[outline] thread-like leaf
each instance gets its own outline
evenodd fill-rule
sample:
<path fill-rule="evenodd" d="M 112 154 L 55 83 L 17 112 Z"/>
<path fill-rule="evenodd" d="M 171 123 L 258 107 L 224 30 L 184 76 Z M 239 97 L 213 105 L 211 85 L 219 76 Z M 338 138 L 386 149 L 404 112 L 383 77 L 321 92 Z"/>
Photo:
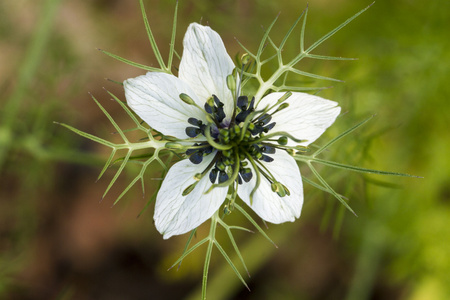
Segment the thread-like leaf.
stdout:
<path fill-rule="evenodd" d="M 97 49 L 101 52 L 119 61 L 137 68 L 142 69 L 147 71 L 158 72 L 162 72 L 162 70 L 157 68 L 152 67 L 138 63 L 134 62 L 116 55 L 104 50 L 100 49 Z"/>
<path fill-rule="evenodd" d="M 357 124 L 340 134 L 336 137 L 331 140 L 323 146 L 316 151 L 314 152 L 313 157 L 315 157 L 328 148 L 333 144 L 341 139 L 347 135 L 351 133 L 370 120 L 375 116 L 373 115 L 372 115 L 361 122 Z"/>
<path fill-rule="evenodd" d="M 315 158 L 311 160 L 311 162 L 315 162 L 332 167 L 337 168 L 353 171 L 357 172 L 374 174 L 381 175 L 386 175 L 399 176 L 406 177 L 421 178 L 423 177 L 408 174 L 388 171 L 383 171 L 371 169 L 364 168 L 340 163 L 316 158 Z"/>
<path fill-rule="evenodd" d="M 344 27 L 349 23 L 351 22 L 360 15 L 372 6 L 375 2 L 374 2 L 368 6 L 349 18 L 338 26 L 326 34 L 318 40 L 305 51 L 309 53 L 340 30 Z"/>
<path fill-rule="evenodd" d="M 91 96 L 94 101 L 101 110 L 105 115 L 114 127 L 119 134 L 123 140 L 124 142 L 128 143 L 128 139 L 127 138 L 124 134 L 121 129 L 111 116 L 102 105 L 98 102 L 96 98 L 91 94 Z"/>
<path fill-rule="evenodd" d="M 320 190 L 331 194 L 329 190 L 318 184 L 304 176 L 302 176 L 302 181 L 307 183 Z M 338 195 L 344 199 L 348 200 L 348 198 L 340 194 Z"/>
<path fill-rule="evenodd" d="M 265 45 L 267 39 L 271 30 L 276 22 L 279 16 L 279 13 L 274 20 L 269 26 L 268 28 L 265 32 L 262 39 L 257 52 L 257 57 L 260 58 L 263 52 Z"/>
<path fill-rule="evenodd" d="M 144 23 L 150 43 L 153 51 L 161 69 L 161 71 L 171 74 L 170 70 L 166 67 L 157 45 L 154 37 L 149 23 L 148 20 L 144 5 L 143 0 L 139 0 L 141 10 Z"/>
<path fill-rule="evenodd" d="M 183 254 L 189 249 L 189 246 L 192 240 L 196 233 L 197 229 L 193 229 L 195 230 L 192 230 L 188 239 L 183 250 L 183 251 L 182 255 Z M 178 265 L 177 269 L 178 271 L 181 266 L 182 260 L 181 260 Z"/>
<path fill-rule="evenodd" d="M 54 122 L 54 123 L 62 126 L 83 137 L 91 140 L 101 144 L 109 147 L 114 148 L 115 144 L 113 143 L 93 135 L 88 133 L 84 132 L 64 123 Z"/>
<path fill-rule="evenodd" d="M 204 244 L 206 242 L 210 240 L 207 236 L 206 238 L 205 238 L 198 242 L 193 246 L 183 253 L 172 265 L 168 270 L 172 269 L 175 266 L 181 262 L 185 257 L 191 253 L 200 246 Z"/>
<path fill-rule="evenodd" d="M 238 278 L 239 278 L 246 288 L 250 291 L 250 289 L 242 276 L 239 272 L 234 264 L 230 258 L 223 249 L 217 241 L 215 244 L 217 248 L 221 253 L 225 259 L 231 267 L 235 273 Z"/>
<path fill-rule="evenodd" d="M 102 199 L 104 198 L 116 181 L 122 172 L 128 162 L 130 156 L 132 152 L 130 149 L 125 157 L 122 163 L 108 186 L 105 191 L 102 197 Z"/>
<path fill-rule="evenodd" d="M 358 58 L 353 58 L 339 57 L 329 56 L 319 55 L 309 54 L 305 57 L 309 58 L 321 60 L 340 60 L 347 61 L 358 60 Z"/>
<path fill-rule="evenodd" d="M 264 231 L 244 209 L 236 203 L 233 205 L 248 219 L 263 236 L 277 248 L 279 247 L 270 239 L 270 238 Z"/>
<path fill-rule="evenodd" d="M 308 163 L 308 165 L 311 170 L 316 177 L 329 192 L 339 201 L 351 212 L 356 216 L 358 216 L 356 214 L 351 208 L 345 200 L 335 191 L 331 187 L 320 175 L 317 171 L 311 164 L 312 163 Z"/>
<path fill-rule="evenodd" d="M 218 219 L 220 225 L 221 224 L 225 229 L 226 230 L 230 240 L 236 253 L 249 277 L 250 277 L 250 274 L 244 260 L 238 247 L 232 234 L 231 229 L 232 227 L 229 226 L 224 222 L 220 219 L 219 220 Z"/>
<path fill-rule="evenodd" d="M 341 80 L 329 77 L 318 75 L 316 74 L 303 71 L 294 68 L 290 68 L 289 71 L 294 73 L 300 75 L 317 79 L 322 80 L 334 81 L 339 82 L 344 82 Z"/>
<path fill-rule="evenodd" d="M 172 33 L 169 51 L 168 61 L 168 65 L 167 66 L 168 70 L 171 70 L 174 53 L 176 32 L 177 19 L 178 7 L 178 1 L 176 1 L 175 9 L 174 14 L 173 20 Z"/>

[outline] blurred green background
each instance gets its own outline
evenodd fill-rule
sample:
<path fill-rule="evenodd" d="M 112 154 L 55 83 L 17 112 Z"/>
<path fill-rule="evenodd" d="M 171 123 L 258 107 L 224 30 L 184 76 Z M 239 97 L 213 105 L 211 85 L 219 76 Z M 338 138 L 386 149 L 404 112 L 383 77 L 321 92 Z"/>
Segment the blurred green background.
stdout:
<path fill-rule="evenodd" d="M 53 123 L 62 122 L 107 139 L 115 139 L 113 129 L 87 93 L 92 93 L 125 129 L 132 124 L 102 88 L 106 88 L 124 100 L 121 86 L 104 79 L 121 81 L 145 72 L 114 60 L 95 49 L 101 48 L 140 63 L 156 65 L 145 31 L 137 0 L 99 0 L 83 1 L 43 0 L 7 0 L 0 3 L 0 299 L 198 299 L 205 248 L 198 250 L 184 262 L 180 270 L 165 271 L 181 253 L 187 237 L 176 237 L 164 242 L 152 224 L 152 208 L 136 218 L 149 199 L 136 187 L 112 209 L 112 203 L 131 177 L 124 176 L 102 202 L 101 197 L 114 171 L 96 183 L 96 178 L 109 151 Z M 305 206 L 298 222 L 268 227 L 267 232 L 280 248 L 275 248 L 258 234 L 241 234 L 236 237 L 253 276 L 247 280 L 252 292 L 245 289 L 216 250 L 214 254 L 207 296 L 212 299 L 450 299 L 450 116 L 450 86 L 448 82 L 450 62 L 450 2 L 446 0 L 382 0 L 376 2 L 370 9 L 316 50 L 316 54 L 356 57 L 360 60 L 347 62 L 305 61 L 302 70 L 341 79 L 346 83 L 317 82 L 317 86 L 335 86 L 319 95 L 338 101 L 345 112 L 317 143 L 321 144 L 372 114 L 377 115 L 370 123 L 332 147 L 324 157 L 345 163 L 423 176 L 423 179 L 371 176 L 320 168 L 320 172 L 338 192 L 347 196 L 358 217 L 348 214 L 332 197 L 305 184 Z M 221 35 L 230 54 L 242 53 L 234 37 L 251 49 L 256 49 L 265 28 L 281 13 L 271 37 L 278 41 L 306 6 L 306 1 L 235 0 L 231 1 L 179 0 L 178 50 L 181 54 L 181 41 L 188 24 L 195 21 L 207 23 Z M 306 40 L 308 45 L 371 2 L 360 0 L 311 0 L 309 4 Z M 162 53 L 167 54 L 175 2 L 148 0 L 146 6 L 150 22 Z M 285 50 L 286 56 L 298 50 L 298 43 L 294 39 Z M 149 177 L 148 186 L 158 174 L 156 169 Z M 236 223 L 243 224 L 244 219 L 233 215 Z M 302 168 L 303 174 L 312 178 L 307 169 Z M 208 227 L 204 225 L 199 232 L 200 237 Z"/>

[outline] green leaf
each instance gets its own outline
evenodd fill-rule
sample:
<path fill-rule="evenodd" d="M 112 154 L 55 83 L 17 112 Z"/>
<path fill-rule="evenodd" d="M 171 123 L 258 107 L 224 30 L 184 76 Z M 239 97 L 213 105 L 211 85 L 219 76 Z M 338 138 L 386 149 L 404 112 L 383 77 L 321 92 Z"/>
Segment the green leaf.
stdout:
<path fill-rule="evenodd" d="M 293 68 L 290 68 L 287 70 L 296 74 L 304 76 L 321 80 L 327 80 L 329 81 L 344 82 L 341 80 L 329 77 L 319 75 L 303 71 Z"/>
<path fill-rule="evenodd" d="M 129 151 L 125 157 L 122 163 L 111 181 L 104 193 L 102 197 L 102 199 L 104 198 L 116 181 L 122 172 L 125 167 L 132 152 L 133 151 Z"/>
<path fill-rule="evenodd" d="M 185 253 L 186 253 L 187 249 L 188 249 L 191 242 L 196 233 L 197 229 L 193 229 L 195 230 L 192 230 L 190 235 L 185 245 L 182 255 Z M 182 260 L 181 260 L 178 265 L 177 271 L 181 266 Z"/>
<path fill-rule="evenodd" d="M 270 238 L 254 220 L 243 208 L 236 203 L 233 205 L 248 219 L 263 236 L 277 248 L 279 247 L 270 239 Z"/>
<path fill-rule="evenodd" d="M 171 70 L 174 53 L 176 32 L 177 19 L 178 7 L 178 1 L 176 1 L 175 10 L 173 20 L 172 33 L 169 51 L 168 62 L 167 70 Z"/>
<path fill-rule="evenodd" d="M 148 37 L 153 51 L 161 69 L 161 71 L 171 74 L 171 70 L 166 67 L 160 52 L 157 45 L 154 37 L 146 14 L 144 5 L 143 0 L 139 0 L 141 11 Z"/>
<path fill-rule="evenodd" d="M 279 16 L 279 13 L 274 20 L 270 25 L 269 27 L 265 32 L 260 44 L 256 55 L 259 60 L 263 52 L 265 45 L 267 39 L 271 30 L 276 22 Z"/>
<path fill-rule="evenodd" d="M 320 190 L 331 194 L 329 190 L 320 185 L 316 183 L 304 176 L 302 176 L 302 181 L 307 183 Z M 344 199 L 348 200 L 348 198 L 340 194 L 338 195 Z"/>
<path fill-rule="evenodd" d="M 176 260 L 168 270 L 171 270 L 173 267 L 182 262 L 182 260 L 196 249 L 200 246 L 204 244 L 205 242 L 210 241 L 209 237 L 207 237 L 198 242 L 193 246 L 186 251 L 184 251 L 182 255 Z"/>
<path fill-rule="evenodd" d="M 104 50 L 100 49 L 98 49 L 98 50 L 107 55 L 119 61 L 137 68 L 142 69 L 147 71 L 158 72 L 162 72 L 162 70 L 160 69 L 148 66 L 138 63 L 134 62 L 116 55 Z"/>
<path fill-rule="evenodd" d="M 247 267 L 239 249 L 232 234 L 231 229 L 235 227 L 228 226 L 225 222 L 220 219 L 217 221 L 224 227 L 227 232 L 227 233 L 235 251 L 239 258 L 243 266 L 249 277 L 250 277 L 250 275 Z M 240 229 L 243 227 L 237 227 L 236 228 Z M 243 228 L 243 229 L 247 231 L 247 229 Z"/>
<path fill-rule="evenodd" d="M 83 137 L 91 140 L 109 147 L 114 148 L 115 146 L 115 144 L 106 140 L 100 138 L 91 134 L 84 132 L 64 123 L 54 122 L 54 123 L 62 126 Z"/>
<path fill-rule="evenodd" d="M 320 55 L 308 54 L 306 57 L 314 59 L 323 60 L 338 60 L 347 61 L 358 60 L 358 58 L 350 58 L 340 57 L 328 56 Z"/>
<path fill-rule="evenodd" d="M 368 6 L 349 18 L 334 29 L 329 32 L 326 34 L 307 49 L 306 52 L 309 53 L 336 33 L 364 12 L 372 6 L 375 2 L 374 2 Z"/>
<path fill-rule="evenodd" d="M 94 101 L 102 111 L 114 127 L 119 134 L 123 140 L 124 142 L 129 143 L 128 139 L 126 137 L 120 128 L 111 116 L 97 100 L 91 93 L 91 96 Z"/>
<path fill-rule="evenodd" d="M 248 290 L 250 291 L 250 289 L 244 279 L 235 266 L 232 261 L 221 246 L 220 245 L 219 243 L 215 243 L 215 244 L 218 249 L 222 254 L 237 276 Z M 240 254 L 239 251 L 238 254 Z"/>
<path fill-rule="evenodd" d="M 284 47 L 285 44 L 287 40 L 301 19 L 305 14 L 306 10 L 307 12 L 307 7 L 300 15 L 296 20 L 294 23 L 290 28 L 284 37 L 279 47 L 280 51 L 279 52 L 281 57 L 281 52 Z"/>
<path fill-rule="evenodd" d="M 329 185 L 320 175 L 314 167 L 308 162 L 307 164 L 313 173 L 326 189 L 339 201 L 351 212 L 356 216 L 358 216 L 356 214 L 342 197 L 333 189 Z"/>
<path fill-rule="evenodd" d="M 326 144 L 313 153 L 313 157 L 315 157 L 322 152 L 328 148 L 333 144 L 347 135 L 351 133 L 358 128 L 363 125 L 374 117 L 374 115 L 371 116 L 361 122 L 350 128 L 331 140 Z"/>
<path fill-rule="evenodd" d="M 311 162 L 315 162 L 332 167 L 337 168 L 353 171 L 357 172 L 374 174 L 381 175 L 388 175 L 397 176 L 408 177 L 419 178 L 423 178 L 423 177 L 402 173 L 387 171 L 382 171 L 378 170 L 370 169 L 344 164 L 331 161 L 324 160 L 322 159 L 315 158 L 311 160 Z"/>

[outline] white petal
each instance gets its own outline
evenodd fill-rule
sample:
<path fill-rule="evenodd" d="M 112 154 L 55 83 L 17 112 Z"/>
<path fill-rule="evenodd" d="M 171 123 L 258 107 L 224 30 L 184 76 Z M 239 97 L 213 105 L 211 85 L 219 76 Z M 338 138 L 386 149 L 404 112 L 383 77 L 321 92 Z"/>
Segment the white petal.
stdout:
<path fill-rule="evenodd" d="M 289 103 L 289 107 L 274 114 L 271 122 L 276 122 L 275 127 L 269 132 L 283 131 L 287 132 L 298 139 L 307 140 L 307 142 L 300 143 L 300 145 L 307 146 L 321 136 L 326 129 L 333 124 L 340 112 L 340 108 L 337 103 L 320 97 L 304 93 L 294 92 L 284 103 Z M 262 109 L 268 105 L 271 106 L 277 102 L 285 93 L 270 93 L 260 101 L 258 105 L 258 109 Z M 291 146 L 298 144 L 289 139 L 288 145 Z"/>
<path fill-rule="evenodd" d="M 171 167 L 162 184 L 157 196 L 154 215 L 155 225 L 158 231 L 167 239 L 174 235 L 179 235 L 190 231 L 199 226 L 213 215 L 224 201 L 227 193 L 227 187 L 215 188 L 208 194 L 204 194 L 212 185 L 207 174 L 200 180 L 194 189 L 187 196 L 182 196 L 183 191 L 195 181 L 193 176 L 204 171 L 214 157 L 214 153 L 205 157 L 201 164 L 195 165 L 187 159 L 179 162 Z"/>
<path fill-rule="evenodd" d="M 230 118 L 233 110 L 233 100 L 232 95 L 226 84 L 226 77 L 231 74 L 234 68 L 233 61 L 227 53 L 222 40 L 217 32 L 213 31 L 210 27 L 192 23 L 188 28 L 184 38 L 183 44 L 184 48 L 182 57 L 179 68 L 179 78 L 188 83 L 195 91 L 201 100 L 205 101 L 214 94 L 225 104 L 224 109 L 227 118 Z"/>
<path fill-rule="evenodd" d="M 150 126 L 166 135 L 170 135 L 183 139 L 188 138 L 185 132 L 186 126 L 192 126 L 187 122 L 188 118 L 193 117 L 206 122 L 205 114 L 199 109 L 192 105 L 188 105 L 179 98 L 180 93 L 184 93 L 188 95 L 197 103 L 201 105 L 196 95 L 188 85 L 173 75 L 162 73 L 149 72 L 145 75 L 125 80 L 124 83 L 125 94 L 128 104 L 136 114 Z"/>
<path fill-rule="evenodd" d="M 256 184 L 256 174 L 252 167 L 253 177 L 249 183 L 244 183 L 238 187 L 238 196 L 251 207 L 260 217 L 266 221 L 277 224 L 289 221 L 293 221 L 297 218 L 299 218 L 303 202 L 303 189 L 301 177 L 299 169 L 294 159 L 283 150 L 277 150 L 275 154 L 269 155 L 275 160 L 268 163 L 262 162 L 275 178 L 279 182 L 286 186 L 290 192 L 290 196 L 279 197 L 277 193 L 272 191 L 270 183 L 264 176 L 261 176 L 261 181 L 259 186 L 253 196 L 253 203 L 250 203 L 250 194 Z"/>

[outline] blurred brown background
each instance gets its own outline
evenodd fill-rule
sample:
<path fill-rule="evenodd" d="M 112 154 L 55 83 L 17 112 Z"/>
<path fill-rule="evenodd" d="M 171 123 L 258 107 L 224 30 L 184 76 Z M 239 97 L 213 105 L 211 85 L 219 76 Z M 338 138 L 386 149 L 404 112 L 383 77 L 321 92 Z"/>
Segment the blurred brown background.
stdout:
<path fill-rule="evenodd" d="M 95 50 L 100 48 L 142 64 L 157 65 L 146 35 L 138 1 L 5 0 L 0 5 L 0 299 L 199 299 L 205 248 L 200 248 L 184 261 L 179 271 L 166 269 L 181 255 L 187 236 L 175 237 L 165 242 L 152 224 L 152 206 L 137 218 L 149 199 L 153 178 L 158 177 L 158 168 L 149 172 L 145 196 L 136 186 L 113 208 L 112 203 L 133 177 L 133 167 L 124 175 L 101 202 L 102 195 L 115 172 L 109 170 L 99 182 L 94 182 L 109 154 L 108 150 L 53 123 L 62 122 L 106 139 L 116 139 L 113 128 L 87 93 L 92 93 L 124 129 L 133 125 L 105 91 L 103 86 L 124 100 L 122 87 L 104 79 L 120 81 L 145 72 L 119 62 Z M 237 239 L 252 275 L 247 281 L 252 291 L 247 291 L 218 252 L 214 250 L 208 292 L 210 299 L 449 299 L 450 244 L 449 133 L 450 124 L 448 72 L 450 63 L 448 34 L 450 11 L 449 1 L 381 0 L 319 48 L 317 54 L 356 57 L 360 60 L 350 62 L 306 61 L 301 70 L 346 80 L 320 95 L 340 102 L 345 113 L 318 143 L 322 145 L 332 137 L 376 112 L 375 120 L 328 151 L 327 158 L 346 163 L 425 176 L 421 179 L 369 176 L 321 168 L 320 172 L 338 192 L 347 196 L 358 218 L 346 212 L 332 197 L 305 184 L 305 203 L 301 218 L 293 224 L 270 225 L 267 231 L 279 248 L 275 248 L 258 234 L 238 233 Z M 177 51 L 182 54 L 181 41 L 188 24 L 194 22 L 207 23 L 221 35 L 231 56 L 242 52 L 234 37 L 251 49 L 257 48 L 265 28 L 281 13 L 272 37 L 278 42 L 307 5 L 306 1 L 232 0 L 180 0 L 177 30 Z M 310 1 L 306 39 L 308 45 L 370 3 L 362 0 Z M 175 2 L 149 0 L 145 2 L 150 23 L 163 56 L 168 53 Z M 241 216 L 231 216 L 236 224 L 250 226 Z M 298 52 L 295 40 L 286 49 L 286 54 Z M 197 240 L 205 236 L 207 225 L 199 229 Z M 312 177 L 305 168 L 303 175 Z"/>

